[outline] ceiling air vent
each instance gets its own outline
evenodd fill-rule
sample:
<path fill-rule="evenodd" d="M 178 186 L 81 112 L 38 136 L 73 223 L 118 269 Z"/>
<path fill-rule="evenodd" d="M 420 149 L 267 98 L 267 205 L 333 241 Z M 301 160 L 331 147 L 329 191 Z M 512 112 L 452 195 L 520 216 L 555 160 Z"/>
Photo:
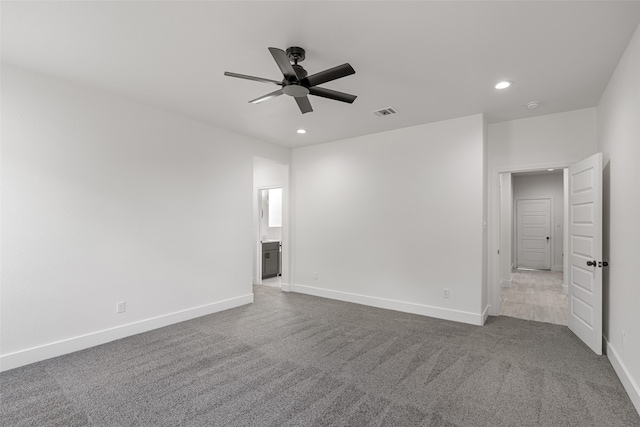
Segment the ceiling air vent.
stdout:
<path fill-rule="evenodd" d="M 380 117 L 392 115 L 397 113 L 397 112 L 394 108 L 390 107 L 389 107 L 379 110 L 373 112 L 373 114 Z"/>

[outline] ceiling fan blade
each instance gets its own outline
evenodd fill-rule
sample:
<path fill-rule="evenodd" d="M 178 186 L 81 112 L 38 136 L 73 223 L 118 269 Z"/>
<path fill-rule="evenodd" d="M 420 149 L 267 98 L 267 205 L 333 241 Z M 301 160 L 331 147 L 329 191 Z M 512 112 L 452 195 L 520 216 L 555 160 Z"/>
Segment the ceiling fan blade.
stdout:
<path fill-rule="evenodd" d="M 258 98 L 249 101 L 249 103 L 253 103 L 256 104 L 267 100 L 281 95 L 283 94 L 282 88 L 278 90 L 273 92 L 262 96 Z"/>
<path fill-rule="evenodd" d="M 316 87 L 309 88 L 309 93 L 312 95 L 318 96 L 330 99 L 344 102 L 349 103 L 353 103 L 357 96 L 337 91 L 324 88 Z"/>
<path fill-rule="evenodd" d="M 257 77 L 229 72 L 225 72 L 224 75 L 227 76 L 245 79 L 255 81 L 267 83 L 272 83 L 278 85 L 282 85 L 282 83 L 283 82 L 274 80 Z"/>
<path fill-rule="evenodd" d="M 307 77 L 305 83 L 308 82 L 308 86 L 311 87 L 350 75 L 355 74 L 355 70 L 351 66 L 350 64 L 347 63 L 319 72 Z"/>
<path fill-rule="evenodd" d="M 308 113 L 313 111 L 309 100 L 307 96 L 302 96 L 304 97 L 295 97 L 295 99 L 299 107 L 302 114 Z"/>
<path fill-rule="evenodd" d="M 269 50 L 281 71 L 286 79 L 289 80 L 298 81 L 298 78 L 292 65 L 290 62 L 286 52 L 280 49 L 272 47 L 268 47 Z"/>

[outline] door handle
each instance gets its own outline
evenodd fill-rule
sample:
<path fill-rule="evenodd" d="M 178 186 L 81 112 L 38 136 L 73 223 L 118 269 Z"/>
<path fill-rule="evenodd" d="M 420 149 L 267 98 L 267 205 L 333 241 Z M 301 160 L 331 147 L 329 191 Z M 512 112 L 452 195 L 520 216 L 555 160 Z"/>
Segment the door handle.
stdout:
<path fill-rule="evenodd" d="M 609 264 L 608 261 L 604 261 L 596 262 L 595 260 L 593 261 L 587 261 L 587 266 L 600 267 L 600 268 L 604 267 L 608 267 Z"/>
<path fill-rule="evenodd" d="M 547 236 L 546 239 L 548 242 L 550 239 L 550 237 Z"/>

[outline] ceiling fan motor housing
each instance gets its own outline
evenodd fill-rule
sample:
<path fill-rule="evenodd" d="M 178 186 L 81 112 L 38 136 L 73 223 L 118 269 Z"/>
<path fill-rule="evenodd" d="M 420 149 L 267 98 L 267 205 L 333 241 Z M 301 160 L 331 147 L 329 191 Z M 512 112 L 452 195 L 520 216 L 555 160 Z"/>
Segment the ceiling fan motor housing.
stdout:
<path fill-rule="evenodd" d="M 286 52 L 287 56 L 292 63 L 297 64 L 298 62 L 302 62 L 305 58 L 305 51 L 303 48 L 294 46 L 292 47 L 287 48 Z"/>

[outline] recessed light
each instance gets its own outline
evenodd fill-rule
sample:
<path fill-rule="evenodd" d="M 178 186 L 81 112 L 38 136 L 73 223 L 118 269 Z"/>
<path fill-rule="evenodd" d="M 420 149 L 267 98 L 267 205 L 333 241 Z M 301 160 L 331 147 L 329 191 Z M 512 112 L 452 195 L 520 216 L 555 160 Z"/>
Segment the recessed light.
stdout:
<path fill-rule="evenodd" d="M 305 134 L 306 132 L 306 130 L 304 129 L 298 129 L 297 132 L 299 134 Z"/>
<path fill-rule="evenodd" d="M 555 169 L 552 168 L 548 169 L 549 172 L 554 171 L 554 170 Z"/>
<path fill-rule="evenodd" d="M 495 86 L 496 89 L 505 89 L 511 86 L 512 82 L 510 81 L 502 81 L 498 83 Z"/>
<path fill-rule="evenodd" d="M 533 109 L 537 108 L 540 104 L 540 101 L 531 101 L 525 104 L 528 109 Z"/>

